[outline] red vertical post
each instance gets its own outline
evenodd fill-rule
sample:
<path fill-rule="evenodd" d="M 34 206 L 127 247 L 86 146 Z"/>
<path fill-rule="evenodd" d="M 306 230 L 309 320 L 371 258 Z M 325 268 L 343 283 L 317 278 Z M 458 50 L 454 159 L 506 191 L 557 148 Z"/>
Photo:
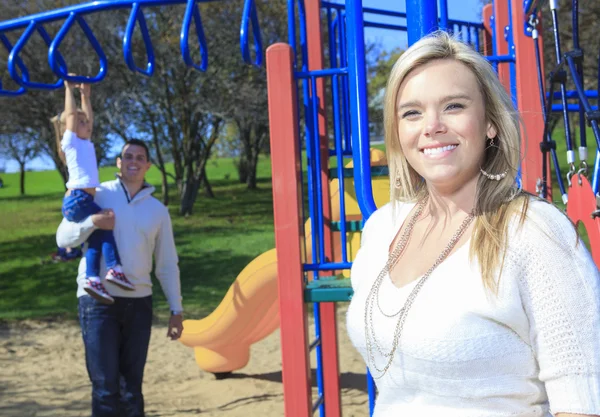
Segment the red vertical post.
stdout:
<path fill-rule="evenodd" d="M 538 85 L 534 42 L 531 37 L 527 36 L 524 31 L 524 23 L 526 19 L 521 2 L 512 0 L 512 30 L 516 56 L 516 86 L 518 107 L 523 120 L 522 138 L 523 137 L 522 147 L 524 155 L 521 167 L 523 188 L 532 193 L 536 193 L 536 182 L 542 175 L 542 163 L 543 155 L 540 150 L 539 144 L 543 138 L 544 123 Z M 543 43 L 540 35 L 540 50 Z M 547 187 L 551 189 L 550 180 Z M 544 69 L 542 65 L 542 75 Z M 541 49 L 540 53 L 544 56 Z"/>
<path fill-rule="evenodd" d="M 496 50 L 496 55 L 505 55 L 509 54 L 509 48 L 508 43 L 505 38 L 505 29 L 509 24 L 509 12 L 506 1 L 494 1 L 494 36 L 493 43 L 495 40 Z M 498 63 L 498 77 L 510 95 L 510 71 L 507 63 Z M 521 2 L 514 0 L 512 0 L 513 5 Z M 515 20 L 513 14 L 513 20 Z"/>
<path fill-rule="evenodd" d="M 493 51 L 492 42 L 493 42 L 492 35 L 492 29 L 490 24 L 490 20 L 493 14 L 493 8 L 492 4 L 488 4 L 483 7 L 482 13 L 483 25 L 484 27 L 482 43 L 483 45 L 483 55 L 492 55 Z"/>
<path fill-rule="evenodd" d="M 589 182 L 585 176 L 581 177 L 575 176 L 572 185 L 569 190 L 569 200 L 567 206 L 567 214 L 574 223 L 579 226 L 583 224 L 588 236 L 592 256 L 596 266 L 600 266 L 600 218 L 593 218 L 589 215 L 596 210 L 596 198 Z"/>
<path fill-rule="evenodd" d="M 336 303 L 320 303 L 321 340 L 323 369 L 325 415 L 328 417 L 337 417 L 341 415 L 341 407 L 336 315 Z M 323 78 L 318 78 L 317 83 L 317 95 L 319 99 L 318 121 L 321 164 L 320 180 L 322 185 L 322 193 L 324 224 L 324 243 L 325 255 L 329 261 L 333 261 L 332 233 L 330 228 L 331 220 L 331 211 L 329 181 L 329 149 L 326 120 L 325 82 Z M 308 53 L 308 64 L 309 70 L 316 70 L 324 68 L 323 42 L 320 17 L 321 9 L 321 0 L 310 0 L 305 2 L 306 14 Z"/>
<path fill-rule="evenodd" d="M 307 417 L 312 415 L 310 379 L 310 364 L 308 350 L 307 315 L 303 293 L 304 287 L 301 246 L 304 236 L 301 212 L 302 203 L 301 188 L 301 167 L 296 89 L 293 71 L 293 50 L 288 44 L 278 43 L 267 48 L 266 58 L 270 132 L 275 238 L 278 260 L 278 269 L 282 362 L 282 376 L 285 413 L 285 417 Z"/>

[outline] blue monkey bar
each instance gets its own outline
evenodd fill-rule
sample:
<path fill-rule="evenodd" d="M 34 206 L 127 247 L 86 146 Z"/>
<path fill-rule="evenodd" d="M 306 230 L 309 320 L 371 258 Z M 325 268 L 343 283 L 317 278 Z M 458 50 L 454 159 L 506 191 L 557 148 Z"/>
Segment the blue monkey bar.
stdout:
<path fill-rule="evenodd" d="M 154 73 L 155 60 L 152 44 L 143 12 L 143 7 L 187 4 L 180 35 L 180 43 L 181 53 L 185 64 L 204 72 L 208 64 L 208 50 L 198 5 L 213 0 L 105 0 L 81 4 L 10 20 L 0 23 L 0 42 L 9 53 L 7 64 L 9 75 L 20 87 L 15 90 L 5 90 L 0 81 L 0 95 L 13 96 L 24 94 L 29 89 L 41 89 L 50 90 L 60 88 L 64 81 L 95 83 L 102 81 L 106 75 L 108 68 L 108 60 L 94 33 L 85 20 L 83 16 L 97 12 L 127 8 L 132 8 L 123 38 L 123 53 L 126 64 L 133 71 L 149 76 Z M 68 67 L 59 51 L 60 45 L 75 23 L 79 25 L 96 53 L 100 66 L 98 73 L 93 76 L 68 76 Z M 48 47 L 48 62 L 51 69 L 60 79 L 52 83 L 43 83 L 30 80 L 29 72 L 19 55 L 34 32 L 38 32 Z M 262 44 L 256 8 L 253 0 L 245 0 L 240 31 L 240 47 L 243 59 L 248 63 L 260 66 L 262 62 Z M 146 64 L 143 69 L 135 65 L 132 50 L 132 36 L 137 23 L 139 26 L 146 52 Z M 192 21 L 194 22 L 201 60 L 197 63 L 193 62 L 189 47 L 189 34 Z M 64 24 L 53 40 L 45 29 L 43 24 L 64 20 Z M 6 35 L 9 31 L 25 29 L 13 47 Z M 250 39 L 248 27 L 252 22 L 252 35 L 255 48 L 255 58 L 253 62 L 250 56 Z"/>
<path fill-rule="evenodd" d="M 140 3 L 135 3 L 132 9 L 127 25 L 125 34 L 123 38 L 123 48 L 124 58 L 130 70 L 141 73 L 148 76 L 152 76 L 154 72 L 155 59 L 151 40 L 148 31 L 144 15 L 139 4 Z M 147 63 L 145 70 L 136 66 L 134 61 L 131 44 L 136 23 L 139 23 L 140 30 L 142 35 L 146 51 L 147 59 Z"/>
<path fill-rule="evenodd" d="M 246 63 L 252 63 L 257 66 L 262 66 L 262 42 L 261 38 L 257 12 L 254 0 L 246 0 L 244 7 L 240 32 L 240 42 L 242 55 Z M 248 36 L 249 32 L 248 26 L 249 27 L 250 21 L 252 24 L 252 31 L 254 40 L 255 52 L 255 59 L 253 63 L 250 54 L 250 44 Z"/>

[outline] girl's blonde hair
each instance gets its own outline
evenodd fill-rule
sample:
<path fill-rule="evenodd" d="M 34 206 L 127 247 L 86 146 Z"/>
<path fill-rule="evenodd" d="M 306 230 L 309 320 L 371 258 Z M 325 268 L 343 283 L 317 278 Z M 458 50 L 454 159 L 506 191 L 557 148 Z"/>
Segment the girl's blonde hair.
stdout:
<path fill-rule="evenodd" d="M 384 104 L 384 121 L 386 150 L 390 175 L 390 196 L 392 202 L 414 202 L 428 196 L 428 190 L 425 182 L 409 164 L 401 149 L 398 133 L 398 122 L 396 109 L 399 89 L 403 81 L 411 71 L 434 60 L 446 59 L 458 61 L 468 67 L 476 77 L 485 105 L 486 120 L 496 128 L 497 134 L 494 146 L 487 147 L 484 162 L 481 168 L 489 173 L 498 174 L 508 171 L 507 177 L 499 181 L 492 181 L 481 175 L 477 183 L 475 210 L 477 216 L 470 245 L 470 255 L 478 258 L 485 287 L 497 292 L 496 271 L 501 272 L 509 222 L 514 214 L 520 214 L 523 221 L 527 212 L 528 199 L 515 184 L 521 153 L 520 119 L 508 94 L 488 61 L 469 46 L 440 31 L 432 34 L 420 40 L 403 53 L 394 65 L 388 80 Z"/>
<path fill-rule="evenodd" d="M 60 112 L 56 115 L 49 119 L 54 129 L 57 149 L 57 152 L 62 162 L 66 164 L 66 161 L 60 145 L 63 136 L 66 129 L 66 116 L 64 112 Z M 77 114 L 82 114 L 87 116 L 82 109 L 77 109 Z"/>

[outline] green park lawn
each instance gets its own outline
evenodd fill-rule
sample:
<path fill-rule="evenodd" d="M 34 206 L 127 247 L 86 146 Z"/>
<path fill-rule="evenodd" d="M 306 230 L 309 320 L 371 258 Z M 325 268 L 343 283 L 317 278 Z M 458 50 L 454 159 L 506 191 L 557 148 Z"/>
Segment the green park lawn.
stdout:
<path fill-rule="evenodd" d="M 186 218 L 177 215 L 177 197 L 173 186 L 170 191 L 171 199 L 170 211 L 173 219 L 174 233 L 180 260 L 182 290 L 187 318 L 206 316 L 217 306 L 225 292 L 241 270 L 255 257 L 274 246 L 270 159 L 262 157 L 258 169 L 258 189 L 250 191 L 237 181 L 237 173 L 232 159 L 225 158 L 212 160 L 208 166 L 207 171 L 216 198 L 212 199 L 200 195 L 194 209 L 194 214 Z M 61 220 L 61 202 L 64 189 L 59 174 L 54 171 L 26 173 L 26 196 L 19 196 L 19 174 L 2 174 L 5 185 L 0 192 L 0 320 L 53 318 L 72 319 L 76 317 L 75 280 L 78 262 L 54 263 L 50 262 L 50 254 L 56 250 L 55 239 L 56 229 Z M 156 281 L 157 316 L 165 318 L 168 308 Z M 160 176 L 157 169 L 151 168 L 146 179 L 160 189 Z M 558 142 L 558 153 L 564 172 L 566 168 L 564 139 Z M 101 180 L 113 179 L 116 167 L 105 167 L 100 172 Z M 560 196 L 555 183 L 554 201 L 561 207 Z M 589 153 L 591 158 L 595 152 L 594 146 Z M 557 130 L 555 137 L 560 137 L 562 132 Z"/>
<path fill-rule="evenodd" d="M 192 216 L 184 218 L 177 214 L 177 198 L 175 191 L 171 191 L 171 213 L 180 263 L 183 297 L 188 317 L 204 316 L 213 310 L 237 275 L 253 258 L 274 246 L 271 181 L 269 159 L 262 158 L 258 170 L 259 189 L 250 191 L 236 181 L 237 176 L 232 159 L 220 159 L 210 163 L 208 169 L 215 195 L 214 199 L 199 197 Z M 26 173 L 26 197 L 19 196 L 19 174 L 2 174 L 6 186 L 0 190 L 0 315 L 1 319 L 49 318 L 76 318 L 75 280 L 78 262 L 52 263 L 49 255 L 56 250 L 55 237 L 56 229 L 61 220 L 61 201 L 64 190 L 59 173 L 53 171 Z M 160 175 L 158 169 L 152 168 L 146 179 L 160 189 Z M 158 312 L 168 310 L 163 296 L 155 280 Z M 101 168 L 100 176 L 102 181 L 112 179 L 117 168 Z M 160 191 L 155 194 L 160 198 Z"/>

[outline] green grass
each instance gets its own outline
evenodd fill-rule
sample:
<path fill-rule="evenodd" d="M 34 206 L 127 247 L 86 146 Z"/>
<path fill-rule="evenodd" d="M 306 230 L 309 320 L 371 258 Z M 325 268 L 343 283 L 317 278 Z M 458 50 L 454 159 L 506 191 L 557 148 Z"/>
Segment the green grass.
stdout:
<path fill-rule="evenodd" d="M 236 181 L 235 167 L 231 158 L 210 162 L 207 169 L 216 197 L 212 199 L 200 197 L 194 208 L 194 215 L 186 218 L 177 215 L 177 196 L 172 191 L 170 209 L 173 220 L 174 232 L 179 255 L 184 303 L 189 318 L 206 315 L 217 306 L 226 290 L 246 264 L 258 255 L 274 246 L 271 181 L 269 159 L 261 158 L 258 170 L 259 190 L 250 191 Z M 61 201 L 64 190 L 59 174 L 52 171 L 42 172 L 27 172 L 26 177 L 26 197 L 19 197 L 19 174 L 2 174 L 6 186 L 0 190 L 0 281 L 0 319 L 16 319 L 58 317 L 72 319 L 76 316 L 75 280 L 78 262 L 49 263 L 49 254 L 56 250 L 55 237 L 56 229 L 61 220 Z M 155 280 L 157 311 L 167 312 L 166 302 Z M 160 173 L 153 168 L 147 175 L 148 181 L 160 188 Z M 101 168 L 101 181 L 113 178 L 116 168 Z"/>

